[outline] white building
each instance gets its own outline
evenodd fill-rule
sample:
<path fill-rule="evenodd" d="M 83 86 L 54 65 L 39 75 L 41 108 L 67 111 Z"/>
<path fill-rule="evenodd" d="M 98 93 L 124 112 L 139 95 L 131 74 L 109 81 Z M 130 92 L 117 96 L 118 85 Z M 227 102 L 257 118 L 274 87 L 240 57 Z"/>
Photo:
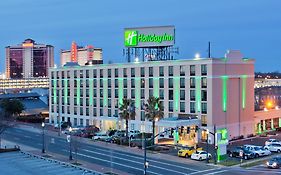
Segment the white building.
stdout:
<path fill-rule="evenodd" d="M 153 96 L 160 97 L 164 105 L 164 118 L 156 123 L 159 132 L 167 128 L 182 126 L 183 137 L 187 139 L 191 139 L 197 136 L 194 129 L 197 126 L 202 129 L 208 128 L 211 132 L 215 124 L 218 130 L 223 130 L 227 129 L 229 138 L 241 135 L 247 135 L 254 132 L 254 123 L 253 119 L 254 107 L 254 60 L 243 58 L 239 52 L 235 51 L 227 54 L 225 58 L 215 59 L 216 58 L 197 59 L 142 62 L 138 63 L 104 64 L 100 65 L 54 68 L 50 70 L 50 96 L 49 100 L 50 123 L 58 123 L 60 116 L 62 121 L 70 121 L 74 125 L 95 125 L 99 127 L 103 130 L 107 130 L 111 128 L 124 129 L 124 123 L 118 119 L 118 107 L 123 98 L 130 98 L 135 101 L 136 111 L 136 118 L 130 122 L 130 130 L 152 131 L 151 122 L 145 119 L 144 105 L 149 96 Z M 200 129 L 199 137 L 206 138 L 206 132 Z M 186 131 L 190 129 L 190 133 Z"/>

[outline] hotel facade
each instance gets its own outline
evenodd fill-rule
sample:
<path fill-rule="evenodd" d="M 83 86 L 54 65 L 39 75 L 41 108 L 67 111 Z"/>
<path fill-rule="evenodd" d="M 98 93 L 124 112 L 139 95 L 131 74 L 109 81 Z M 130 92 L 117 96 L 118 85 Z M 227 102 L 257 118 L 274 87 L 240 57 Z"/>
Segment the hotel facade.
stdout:
<path fill-rule="evenodd" d="M 95 125 L 104 131 L 111 129 L 125 129 L 124 121 L 120 120 L 118 110 L 123 98 L 129 98 L 134 100 L 136 109 L 136 115 L 135 120 L 131 120 L 129 124 L 129 130 L 138 130 L 148 132 L 152 131 L 151 122 L 145 118 L 144 104 L 150 96 L 159 97 L 163 103 L 164 107 L 164 118 L 156 122 L 157 129 L 158 133 L 168 128 L 178 127 L 181 128 L 182 138 L 187 139 L 193 139 L 197 140 L 206 138 L 206 128 L 212 132 L 215 124 L 217 130 L 226 130 L 228 138 L 232 138 L 241 135 L 245 136 L 254 133 L 254 123 L 253 119 L 254 113 L 254 60 L 244 58 L 239 51 L 231 51 L 226 54 L 224 58 L 201 58 L 186 60 L 155 61 L 117 64 L 108 64 L 81 66 L 66 66 L 59 68 L 51 68 L 49 72 L 49 123 L 56 123 L 63 121 L 69 121 L 75 126 Z M 199 130 L 194 129 L 197 125 Z"/>

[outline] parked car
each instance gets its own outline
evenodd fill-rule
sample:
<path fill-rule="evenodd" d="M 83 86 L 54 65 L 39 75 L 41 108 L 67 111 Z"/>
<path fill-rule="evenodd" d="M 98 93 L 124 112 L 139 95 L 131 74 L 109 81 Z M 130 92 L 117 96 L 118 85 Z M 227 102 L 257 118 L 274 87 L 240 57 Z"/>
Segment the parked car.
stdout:
<path fill-rule="evenodd" d="M 272 153 L 270 151 L 265 149 L 261 146 L 249 145 L 244 145 L 244 149 L 245 148 L 248 150 L 253 152 L 256 158 L 257 157 L 269 155 Z"/>
<path fill-rule="evenodd" d="M 276 152 L 280 153 L 281 151 L 281 143 L 274 143 L 272 144 L 271 144 L 264 146 L 264 148 L 272 152 Z"/>
<path fill-rule="evenodd" d="M 270 139 L 265 142 L 265 146 L 269 145 L 270 144 L 277 143 L 281 144 L 281 142 L 279 140 L 275 139 Z"/>
<path fill-rule="evenodd" d="M 267 167 L 270 168 L 274 168 L 275 169 L 280 168 L 281 162 L 281 157 L 275 157 L 266 162 Z"/>
<path fill-rule="evenodd" d="M 229 151 L 228 152 L 230 157 L 240 157 L 240 152 L 242 152 L 242 158 L 246 160 L 249 159 L 254 158 L 255 156 L 255 154 L 251 151 L 250 151 L 243 147 L 235 147 L 235 148 Z"/>
<path fill-rule="evenodd" d="M 195 148 L 194 146 L 190 146 L 188 147 L 184 147 L 178 151 L 178 156 L 181 157 L 189 157 L 196 151 L 202 151 L 203 149 L 201 147 L 196 149 Z"/>
<path fill-rule="evenodd" d="M 93 140 L 99 140 L 104 141 L 109 138 L 111 137 L 109 136 L 105 133 L 103 132 L 99 132 L 101 133 L 96 133 L 93 138 Z"/>
<path fill-rule="evenodd" d="M 207 155 L 207 152 L 202 150 L 201 151 L 197 151 L 193 153 L 192 152 L 191 159 L 196 160 L 206 160 L 208 154 L 208 156 L 209 160 L 211 158 L 211 154 L 209 152 Z"/>
<path fill-rule="evenodd" d="M 71 123 L 72 122 L 61 122 L 61 129 L 65 129 L 72 126 Z M 54 128 L 59 129 L 59 124 L 56 124 L 55 123 Z"/>
<path fill-rule="evenodd" d="M 135 130 L 131 130 L 129 133 L 129 137 L 132 138 L 136 135 L 141 133 L 139 132 L 141 131 Z"/>

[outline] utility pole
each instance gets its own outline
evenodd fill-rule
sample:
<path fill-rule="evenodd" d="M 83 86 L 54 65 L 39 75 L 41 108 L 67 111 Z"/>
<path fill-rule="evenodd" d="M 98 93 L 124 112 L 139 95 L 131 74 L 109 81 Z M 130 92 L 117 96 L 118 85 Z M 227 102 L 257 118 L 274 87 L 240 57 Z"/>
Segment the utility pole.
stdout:
<path fill-rule="evenodd" d="M 147 154 L 146 156 L 147 149 L 146 151 L 147 147 L 146 149 L 146 143 L 147 139 L 146 141 L 146 136 L 144 133 L 144 175 L 146 175 L 147 167 Z"/>

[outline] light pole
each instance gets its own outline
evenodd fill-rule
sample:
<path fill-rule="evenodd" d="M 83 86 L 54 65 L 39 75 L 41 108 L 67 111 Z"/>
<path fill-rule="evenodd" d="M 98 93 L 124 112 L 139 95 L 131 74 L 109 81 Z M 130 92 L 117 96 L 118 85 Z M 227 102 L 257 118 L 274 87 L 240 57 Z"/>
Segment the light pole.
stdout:
<path fill-rule="evenodd" d="M 69 129 L 69 149 L 70 147 L 69 154 L 69 160 L 73 160 L 72 155 L 72 145 L 71 144 L 72 140 L 71 136 L 72 128 L 71 126 Z"/>
<path fill-rule="evenodd" d="M 45 153 L 45 128 L 44 130 L 45 126 L 45 124 L 46 123 L 42 122 L 42 132 L 43 130 L 42 135 L 42 153 Z"/>
<path fill-rule="evenodd" d="M 207 139 L 207 155 L 206 159 L 207 163 L 209 163 L 208 150 L 209 152 L 208 147 L 209 143 L 208 142 L 209 138 L 208 140 L 209 134 L 209 129 L 206 130 L 207 137 L 206 141 Z"/>

